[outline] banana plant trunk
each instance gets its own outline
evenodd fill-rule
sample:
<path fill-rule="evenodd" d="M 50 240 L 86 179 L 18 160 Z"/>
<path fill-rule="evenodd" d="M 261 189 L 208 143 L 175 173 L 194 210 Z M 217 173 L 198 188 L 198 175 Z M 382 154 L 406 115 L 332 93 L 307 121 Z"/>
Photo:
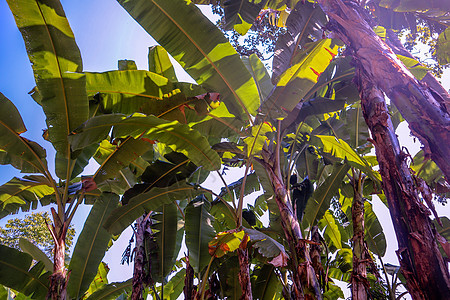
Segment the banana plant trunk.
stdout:
<path fill-rule="evenodd" d="M 402 273 L 406 279 L 406 286 L 413 299 L 446 299 L 450 293 L 450 278 L 447 266 L 439 250 L 431 221 L 429 217 L 430 213 L 428 208 L 421 202 L 406 161 L 408 156 L 401 150 L 386 105 L 383 93 L 366 73 L 362 66 L 357 66 L 356 77 L 358 87 L 360 91 L 363 114 L 367 124 L 371 132 L 381 175 L 383 188 L 388 204 L 398 243 L 399 248 L 396 252 L 400 263 Z"/>
<path fill-rule="evenodd" d="M 353 239 L 352 237 L 353 247 L 353 268 L 351 280 L 351 285 L 352 299 L 357 300 L 365 300 L 367 299 L 369 283 L 367 279 L 367 262 L 371 258 L 367 256 L 368 253 L 364 239 L 364 201 L 362 195 L 362 185 L 361 178 L 353 178 L 353 186 L 354 196 L 352 206 Z"/>
<path fill-rule="evenodd" d="M 277 163 L 273 166 L 266 162 L 260 161 L 266 170 L 271 180 L 275 195 L 276 202 L 281 215 L 281 224 L 290 249 L 290 255 L 293 286 L 291 291 L 293 299 L 311 299 L 322 300 L 323 298 L 319 282 L 312 264 L 309 250 L 306 241 L 303 239 L 299 223 L 293 210 L 289 196 L 282 178 L 277 171 Z"/>
<path fill-rule="evenodd" d="M 65 234 L 59 234 L 55 242 L 54 251 L 54 262 L 53 273 L 50 277 L 50 285 L 48 294 L 46 298 L 53 300 L 65 300 L 67 297 L 67 284 L 68 278 L 66 278 L 65 257 Z M 60 231 L 62 233 L 62 227 Z"/>
<path fill-rule="evenodd" d="M 242 294 L 240 298 L 242 300 L 253 300 L 252 296 L 250 276 L 250 272 L 249 255 L 247 247 L 248 237 L 249 236 L 245 235 L 238 249 L 238 256 L 240 268 L 239 273 L 239 282 L 241 286 Z"/>
<path fill-rule="evenodd" d="M 363 9 L 355 2 L 344 2 L 340 0 L 318 0 L 323 10 L 331 19 L 329 26 L 347 46 L 368 76 L 392 101 L 409 124 L 411 132 L 420 140 L 424 147 L 425 153 L 430 155 L 442 171 L 447 181 L 450 182 L 450 115 L 447 109 L 449 100 L 443 98 L 428 85 L 418 81 L 401 62 L 389 47 L 378 37 L 364 18 Z M 434 85 L 439 85 L 436 81 Z"/>
<path fill-rule="evenodd" d="M 146 276 L 144 272 L 144 265 L 146 260 L 145 245 L 144 246 L 145 238 L 145 233 L 147 228 L 150 224 L 149 219 L 145 215 L 136 220 L 135 245 L 135 252 L 134 265 L 132 287 L 132 291 L 131 300 L 139 300 L 143 299 L 144 282 Z M 147 271 L 150 272 L 150 270 Z"/>

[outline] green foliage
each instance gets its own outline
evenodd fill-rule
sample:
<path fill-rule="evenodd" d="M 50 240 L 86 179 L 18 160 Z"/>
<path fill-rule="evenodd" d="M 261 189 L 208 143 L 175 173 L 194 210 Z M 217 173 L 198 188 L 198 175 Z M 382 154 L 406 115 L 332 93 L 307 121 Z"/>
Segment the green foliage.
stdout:
<path fill-rule="evenodd" d="M 49 284 L 48 279 L 50 272 L 45 272 L 43 263 L 39 262 L 33 266 L 31 256 L 15 249 L 0 245 L 0 268 L 3 272 L 0 272 L 0 284 L 6 286 L 22 293 L 34 299 L 43 299 L 47 294 Z"/>
<path fill-rule="evenodd" d="M 117 195 L 110 193 L 103 193 L 97 200 L 93 206 L 89 215 L 85 222 L 77 242 L 70 262 L 69 269 L 71 273 L 67 287 L 67 291 L 70 297 L 78 298 L 85 293 L 94 279 L 99 266 L 110 241 L 111 236 L 103 227 L 104 222 L 113 209 L 117 207 L 119 200 Z"/>
<path fill-rule="evenodd" d="M 46 221 L 49 225 L 51 221 L 49 214 L 46 212 L 32 212 L 31 214 L 27 215 L 22 219 L 20 218 L 16 218 L 8 220 L 4 227 L 0 227 L 0 244 L 17 249 L 21 249 L 20 245 L 20 238 L 23 238 L 31 242 L 42 250 L 48 257 L 53 258 L 52 252 L 53 248 L 53 239 L 46 225 Z M 66 243 L 66 254 L 69 255 L 75 233 L 75 230 L 72 225 L 67 232 Z M 25 251 L 27 250 L 23 249 L 21 250 Z"/>
<path fill-rule="evenodd" d="M 202 195 L 201 195 L 188 204 L 185 210 L 185 221 L 186 241 L 186 245 L 189 251 L 189 260 L 193 268 L 196 273 L 202 273 L 203 270 L 208 264 L 211 259 L 208 249 L 209 249 L 208 244 L 215 236 L 215 231 L 212 225 L 214 222 L 213 216 L 209 213 L 210 207 L 210 202 Z"/>

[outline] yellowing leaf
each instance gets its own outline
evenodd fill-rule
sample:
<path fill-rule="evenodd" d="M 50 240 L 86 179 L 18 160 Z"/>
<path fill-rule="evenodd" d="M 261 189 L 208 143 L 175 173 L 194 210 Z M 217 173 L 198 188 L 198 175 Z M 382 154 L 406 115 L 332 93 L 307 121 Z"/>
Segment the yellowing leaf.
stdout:
<path fill-rule="evenodd" d="M 209 242 L 208 246 L 210 255 L 219 258 L 223 256 L 228 252 L 233 252 L 238 249 L 246 233 L 242 230 L 237 232 L 230 231 L 218 233 L 213 240 Z"/>

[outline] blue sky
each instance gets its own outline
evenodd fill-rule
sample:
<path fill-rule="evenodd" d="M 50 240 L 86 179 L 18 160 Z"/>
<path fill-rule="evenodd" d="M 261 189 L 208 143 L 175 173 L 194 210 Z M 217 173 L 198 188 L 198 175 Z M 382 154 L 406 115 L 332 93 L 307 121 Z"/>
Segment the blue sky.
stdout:
<path fill-rule="evenodd" d="M 149 46 L 155 45 L 154 41 L 126 12 L 115 0 L 99 0 L 91 1 L 83 0 L 75 1 L 63 0 L 62 3 L 82 54 L 84 70 L 100 72 L 117 69 L 117 60 L 122 59 L 128 59 L 135 60 L 139 69 L 147 69 L 147 55 Z M 32 71 L 21 35 L 16 26 L 6 1 L 0 0 L 0 92 L 14 102 L 21 114 L 28 130 L 24 136 L 38 142 L 48 150 L 50 169 L 53 169 L 53 153 L 51 145 L 42 138 L 42 129 L 46 128 L 44 117 L 42 110 L 31 98 L 28 93 L 35 85 Z M 114 269 L 117 276 L 112 276 L 113 280 L 124 280 L 128 279 L 123 273 L 131 274 L 129 269 L 119 269 L 118 262 L 131 234 L 124 234 L 123 246 L 107 255 L 107 260 Z M 4 183 L 14 176 L 20 176 L 16 169 L 9 166 L 0 166 L 0 184 Z M 403 129 L 400 135 L 401 142 L 416 149 L 421 146 L 417 143 L 413 145 L 407 131 Z M 77 232 L 82 231 L 79 226 L 88 212 L 89 208 L 84 207 L 76 214 Z M 447 89 L 450 88 L 450 72 L 447 71 L 442 81 Z M 379 216 L 383 215 L 387 216 L 387 210 L 381 206 Z M 180 73 L 179 80 L 190 80 L 187 76 Z M 391 250 L 395 250 L 397 245 L 391 244 Z M 393 235 L 392 229 L 389 233 Z"/>

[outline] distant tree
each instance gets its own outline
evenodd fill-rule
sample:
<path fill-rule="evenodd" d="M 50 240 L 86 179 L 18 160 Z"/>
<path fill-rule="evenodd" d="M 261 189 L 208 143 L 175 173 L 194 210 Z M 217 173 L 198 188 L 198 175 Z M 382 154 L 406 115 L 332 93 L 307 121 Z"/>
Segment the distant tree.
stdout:
<path fill-rule="evenodd" d="M 0 227 L 0 244 L 13 248 L 20 249 L 19 244 L 19 238 L 25 238 L 40 248 L 45 254 L 51 258 L 54 245 L 52 237 L 45 223 L 51 224 L 51 220 L 49 214 L 46 212 L 33 212 L 30 214 L 25 216 L 25 218 L 16 218 L 8 220 L 8 221 L 4 227 Z M 66 242 L 66 255 L 69 255 L 75 232 L 74 226 L 70 226 L 67 233 Z"/>

